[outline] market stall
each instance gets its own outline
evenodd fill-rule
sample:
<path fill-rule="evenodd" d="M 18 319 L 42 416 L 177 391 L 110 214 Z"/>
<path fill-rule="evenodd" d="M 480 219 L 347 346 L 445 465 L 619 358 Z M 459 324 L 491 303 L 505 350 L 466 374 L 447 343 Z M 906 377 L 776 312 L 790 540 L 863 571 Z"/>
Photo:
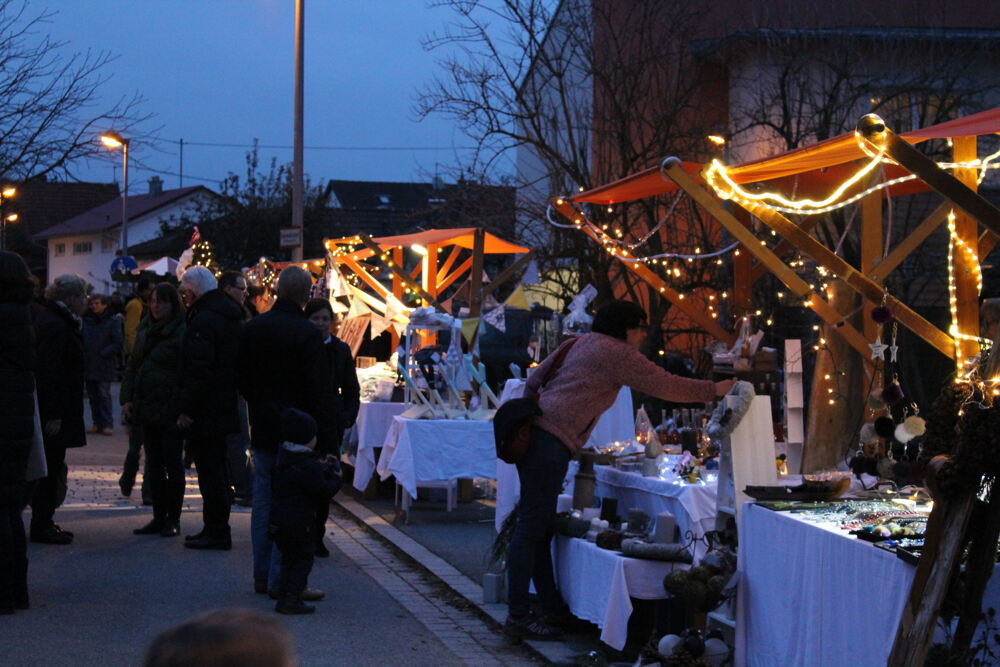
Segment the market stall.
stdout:
<path fill-rule="evenodd" d="M 816 465 L 817 442 L 830 436 L 830 415 L 848 416 L 843 404 L 866 402 L 873 414 L 903 423 L 898 411 L 890 418 L 888 407 L 905 395 L 889 366 L 896 363 L 895 326 L 906 328 L 929 346 L 954 361 L 964 384 L 984 341 L 978 339 L 978 298 L 982 283 L 980 262 L 1000 240 L 1000 210 L 976 192 L 997 155 L 978 156 L 976 136 L 1000 132 L 1000 109 L 993 109 L 897 136 L 876 115 L 862 117 L 856 131 L 773 158 L 735 166 L 715 160 L 701 168 L 669 157 L 660 167 L 590 191 L 555 199 L 552 205 L 574 227 L 584 232 L 708 332 L 727 343 L 733 334 L 719 330 L 710 301 L 726 294 L 721 291 L 696 299 L 675 291 L 656 268 L 659 257 L 640 257 L 633 240 L 591 221 L 584 203 L 604 206 L 671 191 L 684 194 L 737 241 L 742 257 L 732 259 L 736 313 L 748 321 L 753 315 L 749 286 L 769 272 L 786 286 L 797 303 L 813 311 L 825 324 L 813 349 L 828 350 L 830 337 L 861 358 L 870 388 L 866 393 L 848 389 L 838 407 L 835 368 L 829 358 L 818 362 L 805 453 L 808 465 Z M 927 545 L 904 612 L 891 617 L 900 621 L 890 665 L 921 663 L 950 573 L 960 560 L 963 529 L 972 514 L 971 489 L 939 503 L 934 511 L 940 530 L 929 531 Z M 935 230 L 948 223 L 948 297 L 952 321 L 948 327 L 935 326 L 890 291 L 886 278 Z M 890 236 L 884 229 L 882 198 L 934 190 L 946 200 L 892 247 L 887 247 Z M 810 230 L 821 215 L 857 203 L 860 262 L 852 266 L 835 247 L 827 247 Z M 946 139 L 952 161 L 936 161 L 912 148 L 912 144 L 931 139 Z M 830 281 L 803 279 L 788 251 L 810 258 Z M 992 508 L 988 538 L 978 550 L 988 555 L 995 546 L 1000 511 Z M 837 294 L 853 292 L 862 298 L 861 308 L 871 316 L 851 321 L 856 306 Z M 995 393 L 995 377 L 983 375 L 976 386 Z M 909 582 L 891 578 L 901 601 Z M 746 586 L 768 586 L 748 571 Z M 744 527 L 741 544 L 748 530 L 778 530 L 774 526 Z M 633 237 L 640 239 L 656 230 L 638 230 Z M 773 545 L 773 536 L 753 535 Z M 1000 507 L 1000 498 L 993 498 L 990 505 Z M 808 598 L 795 595 L 798 605 Z M 891 653 L 888 644 L 881 662 Z M 978 608 L 965 610 L 974 617 Z M 795 576 L 793 590 L 802 578 Z"/>

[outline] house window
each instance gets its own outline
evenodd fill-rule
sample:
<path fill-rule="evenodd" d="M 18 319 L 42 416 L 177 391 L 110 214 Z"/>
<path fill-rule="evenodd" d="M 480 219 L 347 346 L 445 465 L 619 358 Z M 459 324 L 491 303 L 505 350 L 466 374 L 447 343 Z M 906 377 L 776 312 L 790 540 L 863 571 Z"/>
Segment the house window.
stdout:
<path fill-rule="evenodd" d="M 73 254 L 75 255 L 90 254 L 92 251 L 92 244 L 89 240 L 85 242 L 74 242 L 73 247 Z"/>
<path fill-rule="evenodd" d="M 59 257 L 64 256 L 66 248 L 65 243 L 56 243 L 54 246 L 54 256 Z"/>
<path fill-rule="evenodd" d="M 117 248 L 117 242 L 114 238 L 104 237 L 102 239 L 102 253 L 109 253 L 114 252 Z"/>

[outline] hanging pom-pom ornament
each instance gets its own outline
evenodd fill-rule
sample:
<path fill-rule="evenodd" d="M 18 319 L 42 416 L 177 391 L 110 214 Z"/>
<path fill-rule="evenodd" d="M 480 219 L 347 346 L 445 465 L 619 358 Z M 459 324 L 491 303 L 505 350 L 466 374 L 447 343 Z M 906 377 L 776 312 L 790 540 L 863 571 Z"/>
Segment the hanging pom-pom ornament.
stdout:
<path fill-rule="evenodd" d="M 869 409 L 875 412 L 883 410 L 887 407 L 886 402 L 882 396 L 883 390 L 879 387 L 875 387 L 866 399 L 866 404 Z"/>
<path fill-rule="evenodd" d="M 885 401 L 887 403 L 891 405 L 895 404 L 902 400 L 904 396 L 903 390 L 898 383 L 894 381 L 885 387 L 882 392 L 882 397 Z"/>
<path fill-rule="evenodd" d="M 901 424 L 907 433 L 911 435 L 911 437 L 918 437 L 924 435 L 926 431 L 926 423 L 924 419 L 916 415 L 911 415 L 904 420 Z"/>
<path fill-rule="evenodd" d="M 859 435 L 859 441 L 863 444 L 868 444 L 873 442 L 878 437 L 873 423 L 867 423 L 862 426 Z"/>
<path fill-rule="evenodd" d="M 895 425 L 893 421 L 890 417 L 883 416 L 876 419 L 874 423 L 874 428 L 877 435 L 883 438 L 889 439 L 893 437 L 895 428 Z"/>
<path fill-rule="evenodd" d="M 884 324 L 891 322 L 894 318 L 893 312 L 888 306 L 880 305 L 873 309 L 870 314 L 872 320 L 877 323 Z"/>

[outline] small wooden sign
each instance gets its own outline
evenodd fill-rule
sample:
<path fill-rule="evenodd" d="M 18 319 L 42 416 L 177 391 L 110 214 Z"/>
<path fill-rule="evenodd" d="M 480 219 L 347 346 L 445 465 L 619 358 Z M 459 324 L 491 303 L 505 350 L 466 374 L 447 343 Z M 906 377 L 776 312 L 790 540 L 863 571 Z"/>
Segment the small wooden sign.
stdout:
<path fill-rule="evenodd" d="M 302 245 L 302 228 L 298 227 L 282 227 L 279 231 L 279 244 L 281 248 L 295 248 Z"/>

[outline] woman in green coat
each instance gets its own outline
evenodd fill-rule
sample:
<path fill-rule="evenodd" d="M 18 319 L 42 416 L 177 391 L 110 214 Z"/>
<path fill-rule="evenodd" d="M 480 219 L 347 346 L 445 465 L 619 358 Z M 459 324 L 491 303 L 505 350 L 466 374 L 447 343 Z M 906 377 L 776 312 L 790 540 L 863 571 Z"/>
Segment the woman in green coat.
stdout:
<path fill-rule="evenodd" d="M 186 483 L 183 462 L 183 442 L 176 426 L 179 408 L 175 393 L 180 363 L 181 346 L 186 327 L 183 306 L 176 288 L 168 283 L 160 283 L 154 288 L 149 301 L 149 313 L 139 325 L 133 350 L 122 384 L 121 401 L 126 420 L 142 429 L 145 452 L 148 461 L 153 505 L 153 519 L 143 527 L 134 530 L 134 534 L 157 534 L 164 537 L 177 536 Z"/>

